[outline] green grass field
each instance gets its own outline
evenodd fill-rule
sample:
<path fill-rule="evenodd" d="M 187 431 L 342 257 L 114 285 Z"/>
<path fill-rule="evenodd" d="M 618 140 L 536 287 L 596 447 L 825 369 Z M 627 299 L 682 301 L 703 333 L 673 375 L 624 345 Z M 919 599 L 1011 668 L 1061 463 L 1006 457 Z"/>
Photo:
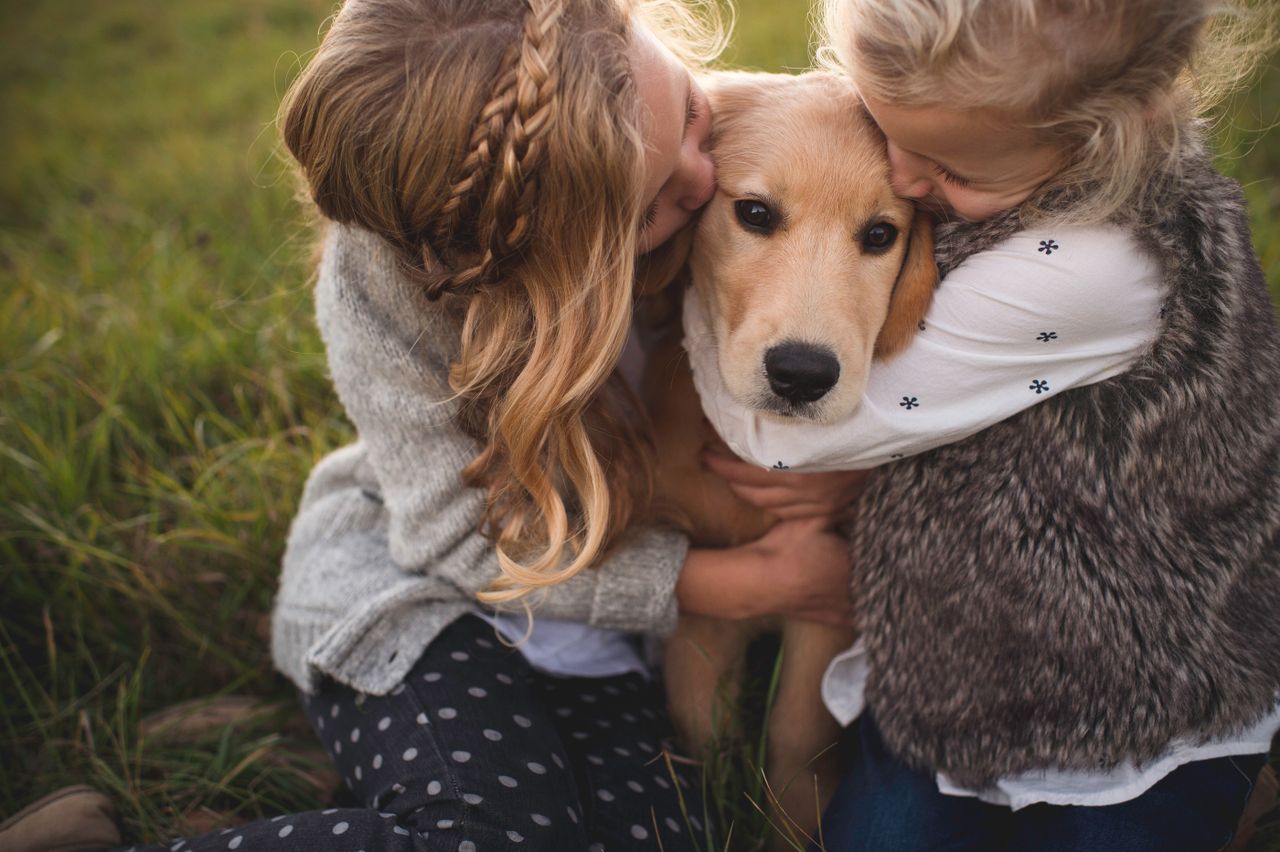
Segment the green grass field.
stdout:
<path fill-rule="evenodd" d="M 293 689 L 269 666 L 266 623 L 284 537 L 306 474 L 318 457 L 353 437 L 326 379 L 322 348 L 312 322 L 309 283 L 312 237 L 271 124 L 278 100 L 333 6 L 332 0 L 244 0 L 234 3 L 49 0 L 0 8 L 0 460 L 0 816 L 66 783 L 90 783 L 112 794 L 130 840 L 156 840 L 318 804 L 332 793 L 334 778 L 293 703 Z M 1280 132 L 1261 132 L 1280 119 L 1280 74 L 1272 69 L 1220 121 L 1224 168 L 1247 185 L 1256 241 L 1274 293 L 1280 288 Z M 760 69 L 801 68 L 807 64 L 806 25 L 796 2 L 743 1 L 731 61 Z M 248 695 L 261 701 L 219 704 L 225 715 L 197 725 L 168 723 L 154 714 L 186 700 Z M 748 805 L 722 802 L 739 839 L 761 836 Z M 1255 848 L 1280 848 L 1280 821 L 1274 813 Z"/>

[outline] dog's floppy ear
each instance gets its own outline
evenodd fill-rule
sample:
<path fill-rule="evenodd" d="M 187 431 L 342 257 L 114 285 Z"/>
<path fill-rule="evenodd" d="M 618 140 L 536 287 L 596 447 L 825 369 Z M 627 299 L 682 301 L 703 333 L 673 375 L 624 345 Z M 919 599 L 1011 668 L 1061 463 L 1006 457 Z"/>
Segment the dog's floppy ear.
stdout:
<path fill-rule="evenodd" d="M 745 124 L 749 126 L 772 113 L 776 105 L 795 90 L 788 84 L 794 84 L 797 78 L 786 75 L 743 71 L 712 71 L 699 74 L 698 80 L 707 96 L 712 112 L 712 146 L 720 137 L 734 137 L 736 127 Z"/>
<path fill-rule="evenodd" d="M 933 222 L 930 215 L 922 211 L 916 211 L 909 236 L 909 244 L 892 293 L 887 316 L 876 341 L 874 356 L 880 359 L 890 358 L 905 348 L 915 333 L 931 302 L 938 280 L 938 273 L 933 250 Z"/>

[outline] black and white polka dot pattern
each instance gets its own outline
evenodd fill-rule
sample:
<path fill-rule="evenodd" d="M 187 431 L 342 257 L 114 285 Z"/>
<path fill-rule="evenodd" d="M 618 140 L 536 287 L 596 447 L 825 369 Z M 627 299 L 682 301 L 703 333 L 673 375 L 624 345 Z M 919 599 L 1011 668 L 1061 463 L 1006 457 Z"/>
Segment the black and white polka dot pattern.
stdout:
<path fill-rule="evenodd" d="M 451 625 L 433 642 L 399 688 L 386 696 L 361 695 L 327 680 L 317 695 L 303 699 L 306 714 L 355 797 L 367 806 L 285 815 L 208 835 L 135 849 L 205 852 L 240 849 L 321 852 L 372 850 L 579 850 L 598 845 L 610 850 L 683 850 L 697 848 L 687 813 L 702 814 L 698 786 L 682 772 L 672 776 L 662 755 L 670 733 L 658 687 L 633 674 L 608 678 L 560 678 L 534 671 L 519 652 L 493 641 L 491 626 L 467 616 Z"/>

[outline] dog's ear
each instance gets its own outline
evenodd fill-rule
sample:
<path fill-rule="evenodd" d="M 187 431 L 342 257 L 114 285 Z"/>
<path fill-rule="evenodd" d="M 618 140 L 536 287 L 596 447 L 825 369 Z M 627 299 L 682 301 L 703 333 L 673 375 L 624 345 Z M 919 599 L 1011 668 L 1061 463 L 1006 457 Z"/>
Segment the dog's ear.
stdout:
<path fill-rule="evenodd" d="M 916 332 L 931 302 L 938 280 L 938 273 L 933 250 L 933 222 L 930 215 L 922 211 L 916 211 L 909 236 L 909 244 L 892 293 L 887 316 L 876 341 L 874 356 L 880 359 L 889 358 L 904 349 Z"/>
<path fill-rule="evenodd" d="M 698 80 L 707 96 L 712 112 L 712 145 L 720 137 L 735 136 L 735 127 L 745 123 L 749 125 L 759 121 L 761 116 L 769 116 L 780 102 L 795 90 L 788 85 L 794 84 L 797 78 L 789 75 L 740 71 L 712 71 L 699 74 Z"/>

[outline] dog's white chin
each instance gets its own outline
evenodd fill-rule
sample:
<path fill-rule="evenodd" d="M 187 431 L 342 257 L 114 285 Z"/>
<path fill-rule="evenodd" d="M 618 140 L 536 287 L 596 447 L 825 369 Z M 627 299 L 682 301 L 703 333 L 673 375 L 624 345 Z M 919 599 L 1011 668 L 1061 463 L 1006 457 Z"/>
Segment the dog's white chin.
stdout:
<path fill-rule="evenodd" d="M 824 425 L 840 422 L 850 417 L 859 407 L 867 384 L 872 356 L 870 344 L 865 351 L 843 352 L 839 357 L 840 375 L 835 385 L 819 399 L 806 403 L 792 402 L 774 393 L 763 368 L 765 353 L 778 339 L 774 336 L 761 343 L 754 341 L 746 345 L 739 343 L 727 329 L 718 329 L 716 353 L 716 363 L 723 389 L 738 405 L 780 423 L 805 423 Z M 745 365 L 757 365 L 754 370 Z"/>
<path fill-rule="evenodd" d="M 811 403 L 792 403 L 777 396 L 765 384 L 748 394 L 731 393 L 737 403 L 760 414 L 770 420 L 780 423 L 794 423 L 801 422 L 819 425 L 828 425 L 842 421 L 853 415 L 859 406 L 866 383 L 864 379 L 856 383 L 858 387 L 845 386 L 843 382 L 829 394 Z"/>

